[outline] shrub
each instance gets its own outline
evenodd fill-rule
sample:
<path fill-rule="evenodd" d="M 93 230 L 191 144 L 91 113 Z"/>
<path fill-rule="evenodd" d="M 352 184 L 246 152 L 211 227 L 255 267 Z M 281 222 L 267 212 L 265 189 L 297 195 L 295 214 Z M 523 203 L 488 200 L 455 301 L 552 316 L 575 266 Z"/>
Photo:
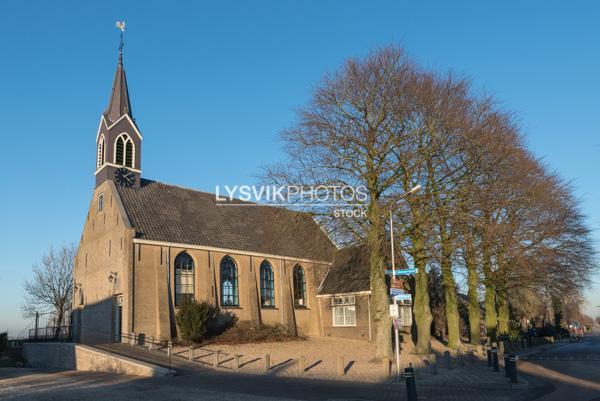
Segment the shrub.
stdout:
<path fill-rule="evenodd" d="M 199 302 L 185 298 L 177 313 L 176 318 L 180 333 L 181 338 L 186 341 L 199 342 L 205 338 L 208 332 L 209 322 L 211 315 L 212 309 L 208 303 L 204 302 Z"/>
<path fill-rule="evenodd" d="M 221 312 L 216 308 L 206 302 L 199 302 L 185 298 L 177 313 L 176 318 L 181 339 L 188 342 L 200 342 L 208 338 L 219 335 L 235 325 L 237 318 L 235 315 L 229 312 Z"/>
<path fill-rule="evenodd" d="M 224 344 L 238 344 L 249 343 L 272 342 L 294 341 L 295 340 L 304 339 L 304 337 L 300 337 L 291 332 L 286 326 L 280 325 L 257 325 L 247 321 L 243 321 L 238 323 L 226 331 L 221 335 L 209 341 L 213 343 Z"/>
<path fill-rule="evenodd" d="M 237 321 L 237 317 L 233 314 L 229 312 L 222 312 L 211 306 L 210 309 L 211 310 L 208 325 L 208 336 L 212 337 L 217 336 L 221 334 L 235 325 Z"/>

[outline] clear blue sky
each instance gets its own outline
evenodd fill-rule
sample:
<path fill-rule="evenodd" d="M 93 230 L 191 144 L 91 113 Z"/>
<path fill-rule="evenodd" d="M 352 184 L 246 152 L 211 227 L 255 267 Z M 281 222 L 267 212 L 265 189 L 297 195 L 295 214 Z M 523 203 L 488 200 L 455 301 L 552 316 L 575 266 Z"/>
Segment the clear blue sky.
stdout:
<path fill-rule="evenodd" d="M 473 79 L 476 88 L 495 94 L 503 104 L 518 114 L 531 149 L 563 177 L 574 182 L 598 244 L 600 236 L 600 182 L 597 175 L 600 143 L 600 6 L 594 2 L 524 1 L 482 2 L 410 1 L 316 1 L 162 2 L 146 1 L 60 2 L 7 0 L 0 3 L 0 168 L 2 176 L 0 211 L 0 331 L 8 327 L 14 335 L 26 324 L 19 316 L 23 281 L 30 276 L 31 267 L 49 246 L 78 241 L 94 184 L 95 136 L 100 114 L 106 105 L 117 60 L 118 32 L 113 23 L 121 19 L 127 22 L 125 58 L 134 114 L 144 136 L 143 169 L 145 177 L 213 192 L 215 185 L 254 183 L 259 167 L 283 158 L 276 134 L 294 120 L 293 109 L 306 103 L 312 87 L 325 72 L 335 70 L 345 58 L 363 55 L 370 49 L 401 42 L 412 56 L 427 67 L 442 70 L 452 69 Z M 598 284 L 589 294 L 593 305 L 600 305 Z"/>

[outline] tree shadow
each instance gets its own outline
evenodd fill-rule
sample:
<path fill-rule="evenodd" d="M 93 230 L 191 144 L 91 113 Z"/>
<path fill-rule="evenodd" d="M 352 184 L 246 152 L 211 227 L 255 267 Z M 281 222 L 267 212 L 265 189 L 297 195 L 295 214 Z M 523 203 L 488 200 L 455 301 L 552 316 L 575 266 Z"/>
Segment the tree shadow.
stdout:
<path fill-rule="evenodd" d="M 247 361 L 243 363 L 240 363 L 240 368 L 245 366 L 256 362 L 261 360 L 263 358 L 254 358 L 254 359 Z"/>
<path fill-rule="evenodd" d="M 352 360 L 345 366 L 344 370 L 344 374 L 347 375 L 350 370 L 355 363 L 355 362 L 356 361 Z"/>
<path fill-rule="evenodd" d="M 323 362 L 321 361 L 323 360 L 317 360 L 317 361 L 305 368 L 305 372 L 307 372 L 312 369 L 316 367 Z"/>

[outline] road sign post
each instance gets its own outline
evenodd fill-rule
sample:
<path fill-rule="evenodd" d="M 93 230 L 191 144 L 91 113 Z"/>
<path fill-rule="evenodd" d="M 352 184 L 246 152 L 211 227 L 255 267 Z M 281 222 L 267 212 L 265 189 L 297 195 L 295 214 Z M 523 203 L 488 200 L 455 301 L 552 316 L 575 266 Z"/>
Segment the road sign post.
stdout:
<path fill-rule="evenodd" d="M 394 321 L 395 343 L 396 362 L 397 380 L 399 383 L 401 380 L 400 359 L 400 354 L 399 333 L 399 329 L 400 323 L 397 317 Z"/>

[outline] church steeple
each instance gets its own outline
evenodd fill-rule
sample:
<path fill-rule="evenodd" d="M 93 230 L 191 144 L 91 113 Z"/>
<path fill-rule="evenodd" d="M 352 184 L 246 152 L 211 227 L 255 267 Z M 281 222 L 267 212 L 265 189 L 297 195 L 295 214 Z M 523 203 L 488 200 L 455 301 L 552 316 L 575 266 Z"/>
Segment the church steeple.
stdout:
<path fill-rule="evenodd" d="M 126 77 L 123 65 L 123 32 L 125 28 L 124 22 L 117 22 L 117 26 L 121 31 L 121 40 L 119 50 L 119 59 L 113 83 L 112 90 L 107 108 L 102 114 L 100 125 L 96 137 L 97 150 L 96 155 L 96 187 L 108 180 L 115 182 L 116 184 L 139 188 L 141 180 L 141 156 L 142 136 L 133 119 Z"/>
<path fill-rule="evenodd" d="M 107 108 L 104 114 L 109 123 L 113 123 L 126 114 L 133 118 L 132 113 L 128 89 L 125 71 L 123 66 L 122 57 L 122 49 L 119 54 L 119 59 L 113 83 L 111 94 Z"/>

